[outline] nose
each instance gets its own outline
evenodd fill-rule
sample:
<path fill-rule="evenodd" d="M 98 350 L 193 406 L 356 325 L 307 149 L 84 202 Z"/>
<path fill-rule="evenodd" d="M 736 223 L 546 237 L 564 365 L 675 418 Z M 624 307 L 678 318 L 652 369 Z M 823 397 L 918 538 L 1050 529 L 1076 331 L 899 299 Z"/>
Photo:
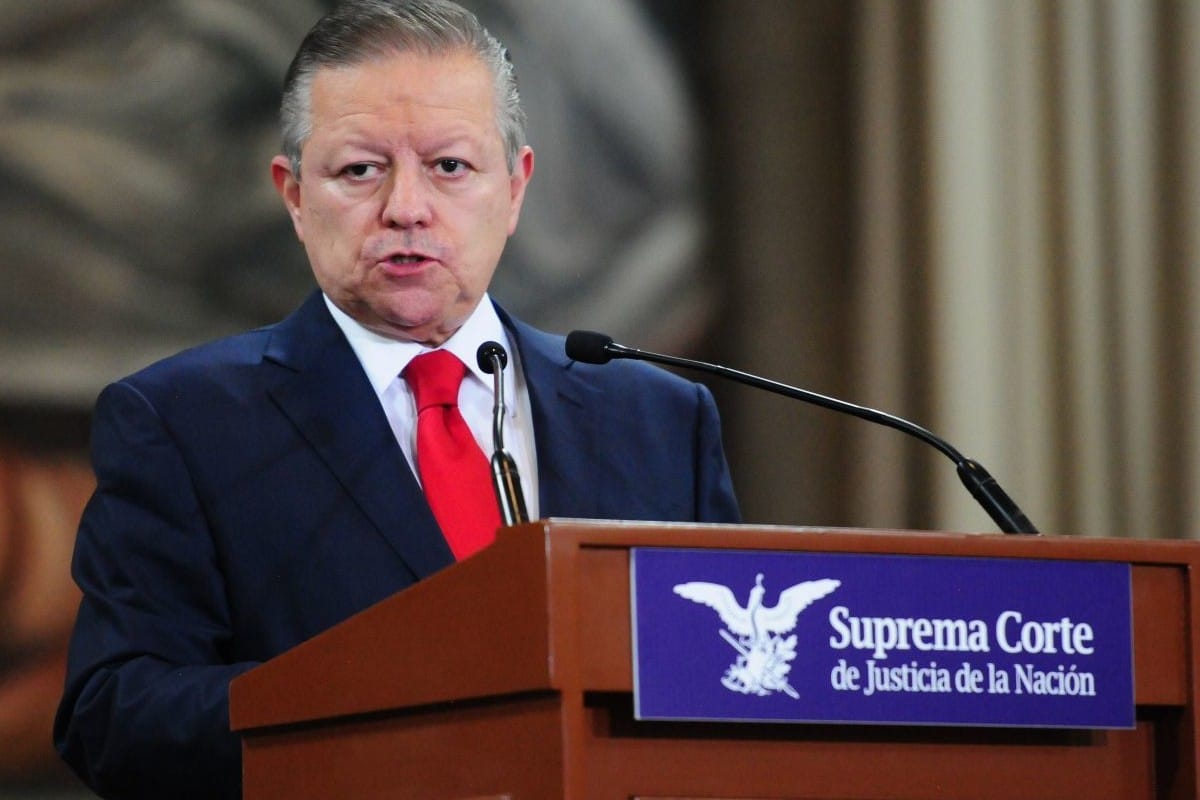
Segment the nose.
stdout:
<path fill-rule="evenodd" d="M 429 188 L 426 184 L 424 175 L 418 170 L 398 168 L 393 171 L 390 188 L 382 212 L 383 223 L 388 227 L 407 228 L 427 226 L 432 218 Z"/>

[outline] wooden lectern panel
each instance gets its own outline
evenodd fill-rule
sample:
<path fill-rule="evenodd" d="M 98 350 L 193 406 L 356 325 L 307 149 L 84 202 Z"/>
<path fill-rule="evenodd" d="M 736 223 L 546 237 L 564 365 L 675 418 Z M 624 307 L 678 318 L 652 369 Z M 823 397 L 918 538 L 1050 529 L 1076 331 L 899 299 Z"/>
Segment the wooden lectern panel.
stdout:
<path fill-rule="evenodd" d="M 236 680 L 231 689 L 231 717 L 243 737 L 246 800 L 328 798 L 575 800 L 674 798 L 944 800 L 1106 800 L 1196 798 L 1196 669 L 1200 543 L 989 535 L 552 521 L 502 530 L 494 546 L 387 600 Z M 1096 731 L 905 726 L 650 722 L 632 719 L 629 550 L 634 546 L 1115 561 L 1132 564 L 1136 728 Z"/>
<path fill-rule="evenodd" d="M 631 710 L 622 699 L 592 707 L 591 735 L 584 748 L 589 782 L 585 798 L 610 798 L 690 792 L 699 798 L 716 790 L 722 796 L 777 798 L 874 798 L 890 800 L 938 797 L 972 800 L 991 798 L 1020 798 L 1024 800 L 1125 800 L 1154 797 L 1154 723 L 1144 721 L 1131 731 L 1077 732 L 1017 731 L 971 728 L 905 728 L 873 726 L 740 725 L 736 735 L 729 734 L 728 725 L 633 722 Z"/>
<path fill-rule="evenodd" d="M 247 737 L 244 797 L 298 800 L 323 797 L 329 800 L 409 797 L 461 799 L 502 796 L 516 798 L 563 798 L 563 753 L 560 744 L 560 717 L 557 697 L 546 695 L 426 709 L 421 712 L 355 719 L 338 725 L 335 736 L 320 728 L 302 728 L 264 737 Z"/>

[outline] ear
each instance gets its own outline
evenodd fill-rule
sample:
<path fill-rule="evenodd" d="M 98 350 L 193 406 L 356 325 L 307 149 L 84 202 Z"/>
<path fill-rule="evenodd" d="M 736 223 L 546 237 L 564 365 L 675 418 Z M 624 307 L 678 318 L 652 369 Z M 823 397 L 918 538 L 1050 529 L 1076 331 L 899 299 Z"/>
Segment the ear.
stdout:
<path fill-rule="evenodd" d="M 524 146 L 519 150 L 510 179 L 510 191 L 511 207 L 508 231 L 508 235 L 512 235 L 516 230 L 526 189 L 534 171 L 534 151 L 528 146 Z"/>
<path fill-rule="evenodd" d="M 301 210 L 301 186 L 298 177 L 293 174 L 290 161 L 285 155 L 276 155 L 271 162 L 271 172 L 273 181 L 277 191 L 281 197 L 292 221 L 295 232 L 300 241 L 304 241 Z"/>

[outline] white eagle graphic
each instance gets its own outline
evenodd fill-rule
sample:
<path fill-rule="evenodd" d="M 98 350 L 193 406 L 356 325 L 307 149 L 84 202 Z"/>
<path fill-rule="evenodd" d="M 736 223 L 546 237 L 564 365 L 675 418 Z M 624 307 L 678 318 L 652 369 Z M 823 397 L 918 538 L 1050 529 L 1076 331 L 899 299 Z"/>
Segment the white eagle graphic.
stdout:
<path fill-rule="evenodd" d="M 796 635 L 782 636 L 795 628 L 799 614 L 815 601 L 828 595 L 840 586 L 840 580 L 822 579 L 798 583 L 782 591 L 776 605 L 768 607 L 761 604 L 764 594 L 763 575 L 759 572 L 745 607 L 739 605 L 732 591 L 725 585 L 699 581 L 677 584 L 672 590 L 682 597 L 708 606 L 716 611 L 728 630 L 721 630 L 720 634 L 739 653 L 736 661 L 729 666 L 721 681 L 727 689 L 745 694 L 764 696 L 780 691 L 795 699 L 800 696 L 786 679 L 795 655 Z"/>

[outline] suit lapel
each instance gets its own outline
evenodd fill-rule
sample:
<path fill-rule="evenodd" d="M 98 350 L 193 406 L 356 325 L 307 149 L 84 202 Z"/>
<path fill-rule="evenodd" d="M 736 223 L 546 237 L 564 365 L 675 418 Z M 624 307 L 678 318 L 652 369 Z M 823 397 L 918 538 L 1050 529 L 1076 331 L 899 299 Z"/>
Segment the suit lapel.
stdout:
<path fill-rule="evenodd" d="M 571 370 L 572 362 L 566 357 L 561 340 L 516 321 L 498 308 L 501 318 L 512 334 L 519 353 L 532 408 L 537 455 L 540 516 L 595 518 L 601 516 L 601 496 L 598 490 L 595 455 L 605 452 L 602 441 L 602 414 L 598 413 L 599 399 L 596 389 L 578 378 Z"/>
<path fill-rule="evenodd" d="M 318 454 L 356 504 L 420 580 L 453 562 L 453 557 L 391 431 L 377 397 L 350 346 L 331 317 L 320 293 L 314 293 L 296 313 L 276 327 L 265 357 L 292 372 L 270 390 L 274 401 Z"/>

